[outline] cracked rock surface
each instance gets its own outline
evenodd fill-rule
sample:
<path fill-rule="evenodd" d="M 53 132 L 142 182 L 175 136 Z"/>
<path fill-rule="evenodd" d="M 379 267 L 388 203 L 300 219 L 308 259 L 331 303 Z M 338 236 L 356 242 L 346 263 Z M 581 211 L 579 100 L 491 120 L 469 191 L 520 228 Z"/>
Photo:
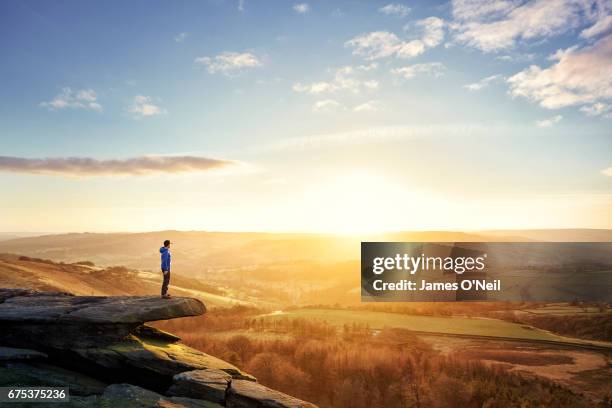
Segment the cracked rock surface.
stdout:
<path fill-rule="evenodd" d="M 201 407 L 205 408 L 232 407 L 310 408 L 315 406 L 257 383 L 255 378 L 229 363 L 180 343 L 180 338 L 145 324 L 150 321 L 201 315 L 207 310 L 201 301 L 191 298 L 161 299 L 155 296 L 77 296 L 62 292 L 39 292 L 27 289 L 0 289 L 0 386 L 41 386 L 68 387 L 71 397 L 70 403 L 60 405 L 79 407 Z"/>

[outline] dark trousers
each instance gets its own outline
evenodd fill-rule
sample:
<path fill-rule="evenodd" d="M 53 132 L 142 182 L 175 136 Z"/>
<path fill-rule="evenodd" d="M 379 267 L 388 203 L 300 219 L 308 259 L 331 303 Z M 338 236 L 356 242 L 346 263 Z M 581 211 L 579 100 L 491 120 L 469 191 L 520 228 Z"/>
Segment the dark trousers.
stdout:
<path fill-rule="evenodd" d="M 167 273 L 163 274 L 163 281 L 161 290 L 161 294 L 162 296 L 166 295 L 167 291 L 168 291 L 168 287 L 170 280 L 170 271 L 167 271 Z M 162 273 L 164 272 L 163 270 Z"/>

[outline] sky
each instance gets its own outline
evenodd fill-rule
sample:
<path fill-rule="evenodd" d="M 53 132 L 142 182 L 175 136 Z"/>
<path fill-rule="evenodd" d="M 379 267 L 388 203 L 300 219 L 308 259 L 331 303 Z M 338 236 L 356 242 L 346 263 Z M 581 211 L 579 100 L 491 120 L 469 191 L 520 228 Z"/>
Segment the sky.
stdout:
<path fill-rule="evenodd" d="M 612 228 L 612 3 L 594 0 L 422 1 L 256 1 L 252 0 L 144 1 L 6 1 L 0 2 L 0 184 L 0 231 L 28 232 L 192 230 L 245 231 L 307 231 L 352 233 L 397 230 L 464 230 L 526 228 Z"/>

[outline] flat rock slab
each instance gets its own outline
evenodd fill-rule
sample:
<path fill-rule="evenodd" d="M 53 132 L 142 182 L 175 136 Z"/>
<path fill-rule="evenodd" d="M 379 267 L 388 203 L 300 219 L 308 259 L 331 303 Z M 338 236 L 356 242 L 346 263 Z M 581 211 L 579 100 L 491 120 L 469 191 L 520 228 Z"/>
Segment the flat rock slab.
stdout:
<path fill-rule="evenodd" d="M 3 347 L 0 346 L 0 361 L 30 360 L 35 359 L 43 359 L 47 358 L 47 354 L 38 351 L 26 349 L 19 348 Z"/>
<path fill-rule="evenodd" d="M 0 293 L 0 321 L 11 322 L 36 323 L 73 323 L 120 324 L 141 323 L 190 316 L 196 316 L 205 313 L 205 306 L 201 301 L 191 298 L 182 298 L 162 299 L 157 296 L 115 296 L 111 297 L 99 296 L 74 296 L 66 293 L 50 292 L 37 292 L 14 289 Z"/>
<path fill-rule="evenodd" d="M 124 367 L 129 367 L 147 370 L 153 373 L 171 377 L 182 372 L 203 369 L 211 369 L 220 370 L 235 378 L 245 379 L 255 381 L 253 377 L 243 372 L 232 364 L 192 348 L 180 343 L 169 343 L 161 341 L 143 340 L 132 337 L 132 339 L 103 347 L 71 350 L 80 356 L 106 368 L 117 369 Z"/>
<path fill-rule="evenodd" d="M 226 403 L 226 408 L 318 408 L 314 404 L 301 400 L 251 381 L 237 380 L 232 380 L 227 394 Z"/>
<path fill-rule="evenodd" d="M 101 398 L 103 406 L 106 402 L 110 407 L 133 408 L 153 408 L 158 407 L 171 408 L 222 408 L 222 406 L 216 403 L 202 400 L 178 397 L 166 397 L 149 390 L 129 384 L 112 384 L 106 388 Z"/>
<path fill-rule="evenodd" d="M 178 374 L 173 377 L 174 384 L 168 390 L 168 395 L 202 399 L 208 400 L 220 403 L 224 402 L 227 389 L 232 378 L 229 374 L 223 371 L 214 369 L 208 369 L 206 370 L 197 370 L 189 371 Z"/>

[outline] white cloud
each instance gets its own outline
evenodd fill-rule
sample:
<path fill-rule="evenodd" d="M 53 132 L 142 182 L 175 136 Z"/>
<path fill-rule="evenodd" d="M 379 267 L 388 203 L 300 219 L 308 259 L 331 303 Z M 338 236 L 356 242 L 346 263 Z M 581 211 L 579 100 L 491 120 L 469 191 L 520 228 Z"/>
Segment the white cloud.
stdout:
<path fill-rule="evenodd" d="M 308 3 L 298 3 L 293 6 L 293 10 L 299 14 L 305 14 L 309 12 L 310 11 L 310 7 Z"/>
<path fill-rule="evenodd" d="M 580 111 L 584 113 L 588 116 L 602 116 L 606 118 L 612 118 L 612 104 L 598 102 L 591 105 L 586 105 L 580 108 Z"/>
<path fill-rule="evenodd" d="M 174 36 L 174 41 L 178 43 L 181 43 L 185 41 L 189 34 L 186 32 L 182 32 Z"/>
<path fill-rule="evenodd" d="M 314 103 L 313 107 L 313 111 L 319 113 L 332 112 L 342 108 L 342 106 L 338 101 L 331 99 L 327 99 L 325 100 L 321 100 Z"/>
<path fill-rule="evenodd" d="M 102 112 L 102 107 L 98 101 L 96 92 L 90 89 L 73 90 L 69 87 L 65 87 L 54 99 L 50 101 L 42 102 L 40 105 L 49 109 L 49 110 L 74 109 L 81 109 L 92 110 L 98 112 Z"/>
<path fill-rule="evenodd" d="M 380 101 L 376 100 L 373 100 L 366 102 L 357 106 L 353 109 L 353 111 L 358 112 L 374 112 L 378 111 L 382 108 L 382 104 Z"/>
<path fill-rule="evenodd" d="M 589 0 L 536 0 L 524 1 L 503 0 L 493 2 L 489 0 L 452 0 L 452 13 L 455 20 L 451 26 L 455 33 L 455 40 L 463 44 L 477 48 L 485 52 L 493 52 L 513 48 L 519 40 L 537 40 L 561 34 L 577 28 L 584 20 L 584 12 L 589 6 Z"/>
<path fill-rule="evenodd" d="M 345 47 L 353 48 L 353 55 L 361 56 L 368 60 L 372 60 L 394 56 L 400 58 L 411 58 L 423 54 L 428 48 L 432 48 L 440 44 L 444 37 L 444 21 L 436 17 L 431 17 L 417 21 L 416 25 L 422 32 L 420 38 L 406 41 L 400 39 L 396 34 L 386 31 L 376 31 L 360 35 L 346 42 Z"/>
<path fill-rule="evenodd" d="M 416 26 L 422 30 L 422 36 L 421 40 L 427 48 L 435 47 L 443 41 L 445 32 L 444 34 L 445 21 L 437 17 L 429 17 L 424 19 L 423 19 L 416 22 Z"/>
<path fill-rule="evenodd" d="M 373 90 L 379 88 L 379 82 L 376 80 L 367 80 L 361 78 L 362 73 L 370 71 L 377 68 L 377 64 L 373 63 L 368 65 L 350 66 L 345 66 L 335 70 L 333 78 L 329 81 L 321 81 L 308 84 L 296 83 L 293 87 L 294 92 L 307 93 L 315 95 L 320 94 L 344 91 L 355 93 L 359 93 L 363 90 Z"/>
<path fill-rule="evenodd" d="M 236 75 L 243 71 L 243 70 L 262 66 L 262 63 L 257 56 L 249 52 L 242 53 L 225 51 L 213 57 L 200 57 L 195 59 L 195 63 L 203 66 L 207 68 L 208 72 L 212 74 L 219 73 L 229 76 Z"/>
<path fill-rule="evenodd" d="M 546 119 L 536 121 L 536 126 L 542 128 L 549 128 L 553 126 L 561 121 L 563 117 L 561 115 L 557 115 Z"/>
<path fill-rule="evenodd" d="M 135 96 L 132 104 L 127 107 L 127 111 L 133 115 L 133 117 L 137 119 L 154 116 L 166 113 L 166 111 L 160 107 L 154 104 L 151 97 L 140 95 Z"/>
<path fill-rule="evenodd" d="M 379 12 L 386 15 L 391 15 L 400 17 L 404 17 L 408 15 L 410 11 L 410 8 L 402 4 L 394 3 L 385 5 L 384 7 L 379 8 Z"/>
<path fill-rule="evenodd" d="M 601 173 L 606 176 L 611 177 L 612 177 L 612 167 L 608 167 L 608 168 L 602 170 Z"/>
<path fill-rule="evenodd" d="M 492 83 L 500 81 L 501 81 L 505 78 L 501 75 L 497 74 L 495 75 L 489 76 L 482 79 L 477 82 L 464 85 L 463 87 L 470 91 L 478 91 L 483 89 L 487 87 Z"/>
<path fill-rule="evenodd" d="M 446 68 L 442 63 L 436 62 L 431 63 L 427 63 L 410 65 L 399 68 L 392 69 L 391 72 L 394 75 L 401 77 L 405 79 L 410 79 L 414 77 L 419 74 L 424 74 L 429 75 L 435 77 L 439 77 L 443 75 Z"/>
<path fill-rule="evenodd" d="M 354 48 L 353 53 L 354 55 L 358 55 L 370 60 L 388 57 L 396 54 L 401 43 L 402 43 L 395 34 L 385 31 L 379 31 L 375 32 L 372 32 L 358 36 L 346 42 L 344 46 Z"/>
<path fill-rule="evenodd" d="M 603 103 L 612 99 L 612 35 L 608 35 L 591 46 L 583 48 L 574 47 L 558 51 L 551 59 L 558 61 L 546 69 L 541 68 L 537 65 L 533 65 L 509 78 L 510 94 L 516 97 L 523 97 L 538 103 L 542 107 L 553 109 L 576 105 L 593 104 L 599 102 Z"/>
<path fill-rule="evenodd" d="M 245 10 L 245 0 L 238 0 L 238 11 L 240 12 L 244 12 Z"/>

